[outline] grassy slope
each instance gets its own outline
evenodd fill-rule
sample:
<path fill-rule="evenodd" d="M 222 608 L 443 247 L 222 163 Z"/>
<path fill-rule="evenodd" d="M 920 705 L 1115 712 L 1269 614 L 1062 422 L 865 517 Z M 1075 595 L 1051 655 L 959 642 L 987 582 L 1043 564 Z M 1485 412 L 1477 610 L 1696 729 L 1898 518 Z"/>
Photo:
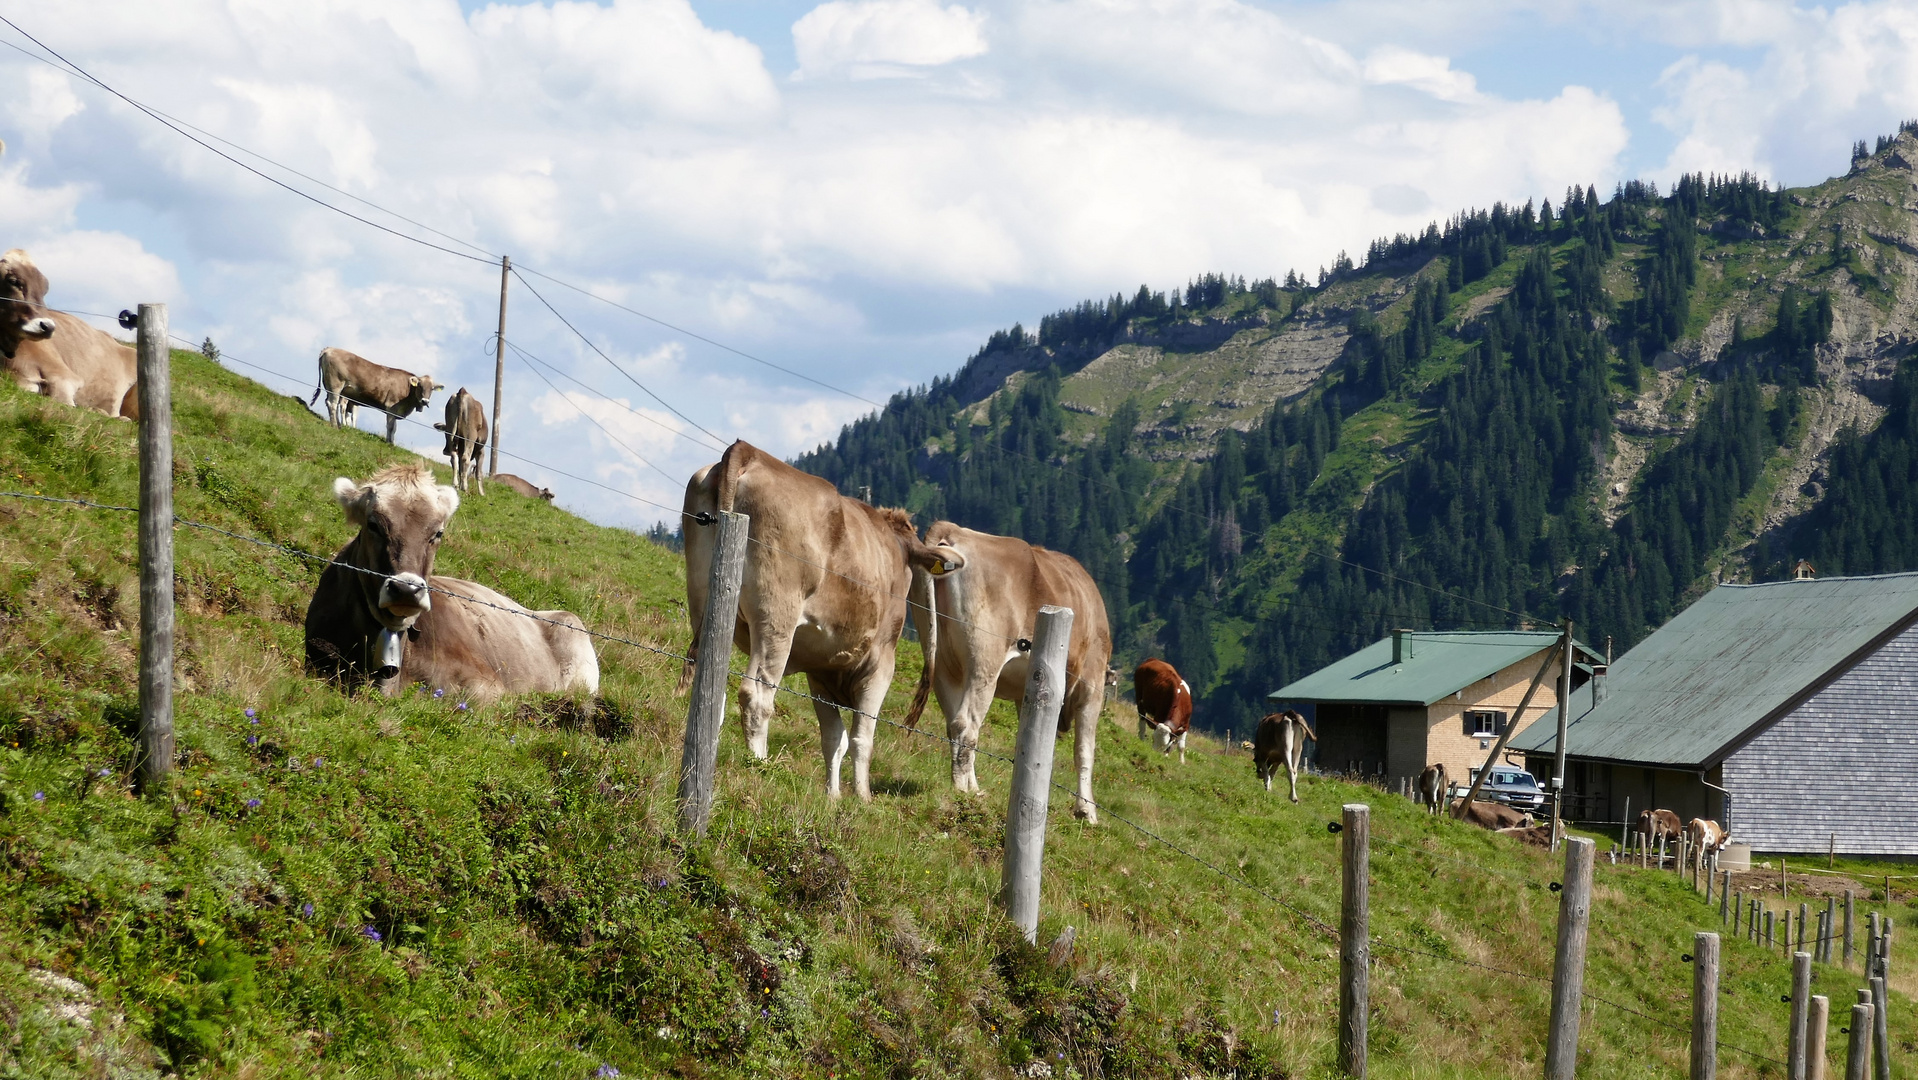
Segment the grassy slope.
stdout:
<path fill-rule="evenodd" d="M 544 698 L 460 711 L 452 698 L 348 699 L 300 675 L 300 620 L 317 568 L 215 536 L 179 529 L 183 767 L 168 798 L 134 799 L 124 789 L 135 601 L 132 516 L 0 499 L 0 1076 L 140 1075 L 174 1060 L 201 1076 L 585 1076 L 604 1062 L 631 1076 L 994 1076 L 1039 1054 L 1080 1076 L 1330 1075 L 1336 946 L 1294 914 L 1112 821 L 1093 829 L 1057 817 L 1049 841 L 1043 942 L 1067 922 L 1080 928 L 1074 968 L 1053 972 L 993 911 L 1007 766 L 981 761 L 985 800 L 954 798 L 938 743 L 882 729 L 873 804 L 827 801 L 808 708 L 783 700 L 769 764 L 752 766 L 728 728 L 711 841 L 687 845 L 670 830 L 681 714 L 673 661 L 617 644 L 602 648 L 605 707 L 589 721 Z M 1556 910 L 1553 859 L 1351 784 L 1307 780 L 1302 807 L 1258 790 L 1247 761 L 1201 739 L 1186 766 L 1146 752 L 1118 716 L 1105 725 L 1096 786 L 1105 805 L 1326 922 L 1337 924 L 1337 847 L 1323 825 L 1354 798 L 1375 804 L 1373 1075 L 1381 1077 L 1502 1077 L 1538 1071 L 1548 986 L 1385 946 L 1546 974 Z M 329 432 L 292 404 L 188 354 L 177 354 L 179 514 L 324 552 L 347 538 L 325 484 L 405 456 L 362 434 Z M 467 500 L 449 530 L 440 569 L 497 584 L 533 606 L 566 606 L 603 631 L 676 649 L 685 641 L 677 559 L 639 539 L 503 494 Z M 1668 875 L 1602 868 L 1588 988 L 1678 1024 L 1687 1016 L 1689 932 L 1717 920 Z M 6 486 L 127 504 L 135 497 L 130 427 L 6 391 L 0 391 L 0 452 Z M 1723 1038 L 1778 1055 L 1784 963 L 1737 941 L 1729 945 Z M 1602 1008 L 1586 1016 L 1588 1075 L 1654 1078 L 1683 1069 L 1685 1036 Z M 53 1019 L 60 996 L 27 971 L 64 971 L 91 989 L 93 1032 Z M 985 747 L 1008 752 L 1012 725 L 997 705 Z M 1822 970 L 1820 989 L 1846 1001 L 1852 979 Z M 917 650 L 905 648 L 899 686 L 916 677 Z M 1918 1039 L 1901 1001 L 1894 1037 Z M 1732 1055 L 1723 1076 L 1764 1075 Z"/>

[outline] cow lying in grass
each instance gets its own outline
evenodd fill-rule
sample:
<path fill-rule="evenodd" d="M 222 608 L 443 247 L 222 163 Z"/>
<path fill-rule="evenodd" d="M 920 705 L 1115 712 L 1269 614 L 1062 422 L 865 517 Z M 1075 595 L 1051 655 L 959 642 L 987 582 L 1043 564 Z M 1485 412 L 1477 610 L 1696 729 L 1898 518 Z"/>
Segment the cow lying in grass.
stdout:
<path fill-rule="evenodd" d="M 435 485 L 431 470 L 420 463 L 389 467 L 362 485 L 342 476 L 334 484 L 334 496 L 358 531 L 323 572 L 306 615 L 306 665 L 309 673 L 336 681 L 349 692 L 368 685 L 389 696 L 419 682 L 479 700 L 528 691 L 597 693 L 599 674 L 596 656 L 581 619 L 567 611 L 532 611 L 479 583 L 432 574 L 435 555 L 460 498 L 452 487 Z"/>
<path fill-rule="evenodd" d="M 1506 805 L 1477 800 L 1468 805 L 1461 803 L 1453 812 L 1461 820 L 1494 831 L 1531 827 L 1533 823 L 1531 816 Z"/>
<path fill-rule="evenodd" d="M 1316 740 L 1316 735 L 1300 713 L 1289 710 L 1283 713 L 1271 714 L 1261 719 L 1252 743 L 1246 744 L 1253 752 L 1255 772 L 1269 794 L 1272 786 L 1272 779 L 1282 766 L 1288 773 L 1290 801 L 1298 804 L 1297 779 L 1302 762 L 1305 743 L 1308 739 Z"/>
<path fill-rule="evenodd" d="M 50 283 L 24 250 L 14 249 L 0 256 L 0 370 L 25 390 L 47 396 L 67 405 L 90 409 L 115 417 L 138 419 L 135 350 L 74 316 L 47 308 L 43 302 Z"/>

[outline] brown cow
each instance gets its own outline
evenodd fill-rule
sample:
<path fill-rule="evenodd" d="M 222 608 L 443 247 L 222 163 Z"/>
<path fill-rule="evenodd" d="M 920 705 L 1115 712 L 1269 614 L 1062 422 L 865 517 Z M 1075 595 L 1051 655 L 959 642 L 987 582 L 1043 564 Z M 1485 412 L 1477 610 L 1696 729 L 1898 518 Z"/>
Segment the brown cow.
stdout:
<path fill-rule="evenodd" d="M 113 417 L 138 418 L 136 383 L 137 363 L 133 349 L 70 314 L 49 309 L 43 303 L 50 283 L 24 250 L 14 249 L 0 256 L 0 367 L 18 386 L 68 405 L 91 409 Z"/>
<path fill-rule="evenodd" d="M 1475 800 L 1468 805 L 1461 803 L 1453 811 L 1460 820 L 1491 830 L 1498 831 L 1514 828 L 1529 828 L 1533 822 L 1531 816 L 1523 813 L 1508 805 L 1480 800 Z"/>
<path fill-rule="evenodd" d="M 393 444 L 397 422 L 428 405 L 432 392 L 441 387 L 428 375 L 418 375 L 399 369 L 376 364 L 344 349 L 330 347 L 322 350 L 318 360 L 319 385 L 308 405 L 315 403 L 322 392 L 327 395 L 329 419 L 337 429 L 345 423 L 357 423 L 355 407 L 361 403 L 386 413 L 386 441 Z"/>
<path fill-rule="evenodd" d="M 1059 718 L 1059 736 L 1072 729 L 1078 778 L 1076 814 L 1097 823 L 1091 785 L 1098 720 L 1103 703 L 1112 644 L 1104 601 L 1095 583 L 1076 559 L 1019 540 L 975 531 L 941 520 L 927 529 L 926 537 L 944 566 L 927 565 L 927 576 L 914 575 L 917 592 L 930 596 L 936 617 L 928 628 L 916 597 L 914 613 L 928 659 L 906 723 L 916 725 L 930 690 L 937 694 L 952 742 L 952 775 L 958 791 L 980 791 L 973 765 L 980 728 L 993 699 L 1019 701 L 1029 674 L 1030 645 L 1041 606 L 1069 607 L 1074 612 L 1066 658 L 1066 692 Z"/>
<path fill-rule="evenodd" d="M 1301 713 L 1287 709 L 1284 713 L 1270 714 L 1261 719 L 1255 733 L 1255 740 L 1245 745 L 1252 750 L 1256 773 L 1269 794 L 1273 779 L 1282 764 L 1288 773 L 1290 800 L 1298 804 L 1297 780 L 1303 758 L 1305 742 L 1309 739 L 1316 742 L 1316 735 Z"/>
<path fill-rule="evenodd" d="M 433 563 L 447 523 L 460 503 L 455 488 L 435 485 L 431 470 L 421 463 L 388 467 L 363 485 L 342 476 L 334 482 L 334 496 L 358 531 L 322 574 L 306 616 L 306 667 L 310 673 L 338 681 L 348 692 L 369 684 L 390 697 L 416 682 L 483 700 L 522 691 L 597 693 L 599 664 L 580 618 L 567 611 L 531 611 L 479 583 L 432 574 Z"/>
<path fill-rule="evenodd" d="M 1144 739 L 1155 729 L 1158 734 L 1158 748 L 1168 755 L 1176 740 L 1182 765 L 1185 761 L 1186 738 L 1190 728 L 1193 704 L 1189 686 L 1170 664 L 1153 657 L 1142 662 L 1134 672 L 1135 697 L 1139 713 L 1139 738 Z"/>
<path fill-rule="evenodd" d="M 476 493 L 484 495 L 480 461 L 490 433 L 483 407 L 463 386 L 445 405 L 445 422 L 433 424 L 434 428 L 446 434 L 442 454 L 448 458 L 453 470 L 456 490 L 465 490 L 470 479 Z"/>
<path fill-rule="evenodd" d="M 1662 809 L 1644 809 L 1637 817 L 1637 831 L 1642 838 L 1646 849 L 1655 852 L 1662 837 L 1675 849 L 1682 830 L 1681 820 L 1675 812 Z"/>
<path fill-rule="evenodd" d="M 852 750 L 854 791 L 862 801 L 871 798 L 870 766 L 877 716 L 894 672 L 914 566 L 932 567 L 941 557 L 920 540 L 904 510 L 880 509 L 838 493 L 831 483 L 798 470 L 743 441 L 735 441 L 716 464 L 701 468 L 689 481 L 684 498 L 688 614 L 696 636 L 704 618 L 716 527 L 694 523 L 699 516 L 730 510 L 751 517 L 733 640 L 748 657 L 738 702 L 753 757 L 767 758 L 769 726 L 779 682 L 790 673 L 805 672 L 819 725 L 828 794 L 839 796 L 842 759 Z M 855 721 L 849 745 L 841 708 L 852 709 Z M 682 672 L 681 693 L 691 682 L 692 664 Z"/>
<path fill-rule="evenodd" d="M 1441 762 L 1427 767 L 1416 780 L 1416 793 L 1418 801 L 1427 806 L 1432 814 L 1436 814 L 1445 808 L 1449 795 L 1449 780 L 1445 765 Z"/>
<path fill-rule="evenodd" d="M 492 478 L 496 484 L 503 486 L 522 496 L 532 498 L 540 498 L 550 503 L 556 497 L 550 488 L 538 488 L 529 482 L 512 474 L 496 474 Z"/>

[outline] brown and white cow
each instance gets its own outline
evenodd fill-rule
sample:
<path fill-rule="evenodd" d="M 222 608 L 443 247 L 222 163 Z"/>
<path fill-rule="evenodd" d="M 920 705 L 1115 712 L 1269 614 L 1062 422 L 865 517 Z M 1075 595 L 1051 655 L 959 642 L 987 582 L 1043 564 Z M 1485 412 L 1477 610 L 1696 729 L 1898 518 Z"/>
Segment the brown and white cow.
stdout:
<path fill-rule="evenodd" d="M 927 577 L 916 577 L 914 612 L 928 660 L 906 723 L 916 725 L 930 691 L 937 695 L 952 743 L 952 775 L 959 791 L 979 792 L 974 763 L 980 728 L 993 699 L 1021 700 L 1029 673 L 1030 645 L 1041 606 L 1067 607 L 1074 611 L 1066 658 L 1066 694 L 1060 711 L 1058 736 L 1073 730 L 1078 777 L 1076 814 L 1097 823 L 1091 785 L 1099 715 L 1103 704 L 1112 642 L 1104 601 L 1091 576 L 1072 557 L 1012 538 L 975 531 L 941 520 L 926 530 L 926 539 L 944 565 L 927 565 Z M 919 595 L 929 596 L 936 618 L 925 622 Z"/>
<path fill-rule="evenodd" d="M 1681 820 L 1675 812 L 1662 809 L 1644 809 L 1637 817 L 1637 832 L 1643 839 L 1646 850 L 1656 852 L 1660 839 L 1665 839 L 1675 849 L 1683 828 Z"/>
<path fill-rule="evenodd" d="M 14 249 L 0 256 L 0 370 L 25 390 L 47 396 L 64 404 L 91 409 L 113 417 L 138 418 L 136 385 L 137 362 L 132 348 L 73 316 L 44 306 L 49 282 L 24 250 Z"/>
<path fill-rule="evenodd" d="M 435 555 L 460 498 L 453 487 L 435 485 L 431 470 L 421 463 L 388 467 L 363 484 L 341 476 L 334 482 L 333 495 L 358 531 L 323 572 L 306 615 L 306 667 L 310 673 L 339 682 L 348 692 L 369 684 L 388 697 L 419 683 L 482 700 L 528 691 L 597 693 L 599 674 L 595 651 L 580 619 L 568 611 L 529 611 L 508 597 L 477 583 L 433 574 Z"/>
<path fill-rule="evenodd" d="M 466 491 L 469 475 L 476 494 L 484 495 L 480 461 L 490 434 L 484 410 L 478 399 L 462 387 L 446 402 L 444 422 L 432 425 L 446 436 L 442 453 L 449 459 L 454 474 L 455 488 Z"/>
<path fill-rule="evenodd" d="M 527 481 L 513 474 L 496 474 L 492 478 L 495 483 L 505 487 L 524 497 L 541 499 L 550 503 L 556 497 L 550 488 L 539 488 Z"/>
<path fill-rule="evenodd" d="M 1729 831 L 1714 820 L 1694 817 L 1688 824 L 1687 831 L 1692 857 L 1701 869 L 1710 866 L 1710 857 L 1723 848 L 1729 841 Z"/>
<path fill-rule="evenodd" d="M 1269 794 L 1273 778 L 1282 765 L 1288 773 L 1290 801 L 1298 804 L 1297 780 L 1303 759 L 1305 744 L 1308 739 L 1316 741 L 1316 735 L 1303 716 L 1296 711 L 1288 710 L 1282 713 L 1270 714 L 1262 718 L 1256 730 L 1253 742 L 1247 745 L 1252 749 L 1256 773 Z"/>
<path fill-rule="evenodd" d="M 1418 801 L 1428 807 L 1431 813 L 1437 814 L 1445 808 L 1448 798 L 1449 779 L 1445 765 L 1441 762 L 1427 767 L 1416 780 L 1416 793 Z"/>
<path fill-rule="evenodd" d="M 831 483 L 801 471 L 741 440 L 732 444 L 717 463 L 701 468 L 688 483 L 684 500 L 688 614 L 696 637 L 705 616 L 716 526 L 696 524 L 697 517 L 727 510 L 751 517 L 733 641 L 748 657 L 738 701 L 748 744 L 754 758 L 767 758 L 770 720 L 779 683 L 788 673 L 805 672 L 819 725 L 828 794 L 839 796 L 842 759 L 852 751 L 854 792 L 864 801 L 871 798 L 870 766 L 877 716 L 893 676 L 914 566 L 934 567 L 942 557 L 920 541 L 905 511 L 877 508 L 838 493 Z M 849 742 L 841 708 L 853 711 L 853 729 Z M 682 672 L 681 693 L 691 682 L 692 664 Z"/>
<path fill-rule="evenodd" d="M 1135 696 L 1139 714 L 1139 737 L 1143 739 L 1156 730 L 1158 748 L 1167 755 L 1176 741 L 1182 765 L 1185 761 L 1186 740 L 1191 724 L 1193 701 L 1189 686 L 1171 665 L 1163 660 L 1152 658 L 1142 662 L 1134 672 Z"/>
<path fill-rule="evenodd" d="M 440 387 L 431 377 L 377 364 L 344 349 L 330 347 L 322 350 L 318 360 L 319 384 L 309 406 L 323 393 L 327 396 L 329 419 L 336 428 L 346 423 L 356 423 L 356 406 L 363 403 L 386 414 L 386 441 L 393 444 L 397 422 L 428 405 L 432 392 Z"/>

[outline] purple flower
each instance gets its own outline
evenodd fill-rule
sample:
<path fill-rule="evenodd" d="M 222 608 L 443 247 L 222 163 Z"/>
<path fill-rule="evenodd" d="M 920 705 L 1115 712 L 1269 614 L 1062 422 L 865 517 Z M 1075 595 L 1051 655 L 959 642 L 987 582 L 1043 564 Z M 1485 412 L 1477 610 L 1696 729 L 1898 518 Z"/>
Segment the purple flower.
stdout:
<path fill-rule="evenodd" d="M 444 696 L 444 688 L 436 688 L 433 692 L 433 697 L 437 699 Z"/>
<path fill-rule="evenodd" d="M 313 761 L 313 767 L 318 768 L 323 766 L 324 761 L 324 757 L 316 757 Z"/>
<path fill-rule="evenodd" d="M 259 742 L 259 737 L 256 735 L 249 735 L 247 739 L 248 746 L 257 746 Z"/>
<path fill-rule="evenodd" d="M 111 768 L 104 767 L 99 770 L 98 776 L 102 778 L 106 778 L 111 776 L 112 772 Z"/>
<path fill-rule="evenodd" d="M 35 802 L 45 802 L 45 796 L 43 791 L 35 791 L 32 797 Z"/>
<path fill-rule="evenodd" d="M 467 702 L 459 702 L 455 708 L 459 711 L 466 711 L 468 707 Z"/>
<path fill-rule="evenodd" d="M 245 806 L 249 810 L 258 808 L 261 804 L 261 800 L 257 798 L 251 798 L 246 801 Z"/>
<path fill-rule="evenodd" d="M 244 715 L 251 720 L 257 723 L 256 713 L 255 709 L 249 707 L 244 710 Z"/>
<path fill-rule="evenodd" d="M 369 925 L 363 927 L 361 931 L 364 937 L 374 942 L 378 942 L 382 940 L 381 932 Z"/>
<path fill-rule="evenodd" d="M 311 919 L 314 913 L 314 905 L 310 902 L 306 902 L 301 906 L 302 918 Z"/>
<path fill-rule="evenodd" d="M 610 1064 L 602 1063 L 594 1072 L 592 1076 L 596 1078 L 616 1078 L 621 1075 L 620 1070 Z"/>
<path fill-rule="evenodd" d="M 1280 1025 L 1281 1021 L 1280 1009 L 1276 1008 L 1273 1011 L 1273 1024 L 1276 1026 Z"/>

